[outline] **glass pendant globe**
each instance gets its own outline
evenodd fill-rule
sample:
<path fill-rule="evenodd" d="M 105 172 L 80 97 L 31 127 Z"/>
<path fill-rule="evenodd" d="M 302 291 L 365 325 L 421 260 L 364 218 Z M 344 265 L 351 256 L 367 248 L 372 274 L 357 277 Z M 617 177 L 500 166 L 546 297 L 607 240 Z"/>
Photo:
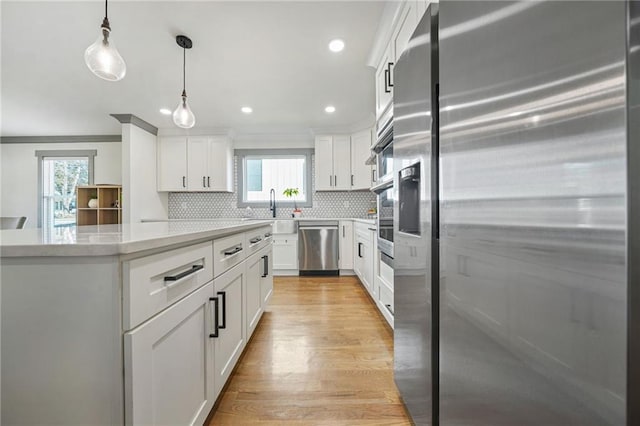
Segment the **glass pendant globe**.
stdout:
<path fill-rule="evenodd" d="M 101 34 L 95 42 L 87 48 L 84 55 L 85 61 L 88 67 L 96 76 L 109 81 L 118 81 L 125 77 L 126 71 L 126 65 L 123 59 L 117 50 L 113 42 L 109 40 L 109 30 L 105 28 L 101 28 Z"/>
<path fill-rule="evenodd" d="M 193 113 L 188 105 L 185 97 L 184 96 L 178 106 L 173 113 L 173 120 L 175 124 L 179 127 L 184 128 L 192 128 L 195 124 L 195 117 Z"/>

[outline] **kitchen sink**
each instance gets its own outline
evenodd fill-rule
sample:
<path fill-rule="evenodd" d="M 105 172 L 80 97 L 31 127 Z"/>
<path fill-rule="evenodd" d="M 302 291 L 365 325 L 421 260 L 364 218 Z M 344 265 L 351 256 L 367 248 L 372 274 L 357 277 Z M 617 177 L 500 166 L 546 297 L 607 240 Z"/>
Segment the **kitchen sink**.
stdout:
<path fill-rule="evenodd" d="M 274 220 L 273 225 L 273 234 L 294 234 L 298 232 L 298 222 L 294 220 Z"/>

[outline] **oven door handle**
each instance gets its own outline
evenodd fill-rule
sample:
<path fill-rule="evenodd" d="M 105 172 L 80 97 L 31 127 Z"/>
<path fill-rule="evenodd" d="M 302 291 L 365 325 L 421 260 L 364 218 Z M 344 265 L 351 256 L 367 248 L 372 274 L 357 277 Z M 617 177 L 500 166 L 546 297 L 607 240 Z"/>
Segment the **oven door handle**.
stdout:
<path fill-rule="evenodd" d="M 386 190 L 392 187 L 393 187 L 393 181 L 394 180 L 390 179 L 388 180 L 383 182 L 379 184 L 372 187 L 371 191 L 377 194 L 380 194 Z"/>

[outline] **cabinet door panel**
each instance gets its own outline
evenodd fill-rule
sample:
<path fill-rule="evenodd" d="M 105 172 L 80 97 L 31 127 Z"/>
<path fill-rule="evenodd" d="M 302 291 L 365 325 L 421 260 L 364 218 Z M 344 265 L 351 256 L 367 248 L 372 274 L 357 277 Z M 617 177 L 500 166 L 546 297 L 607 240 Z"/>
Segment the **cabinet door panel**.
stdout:
<path fill-rule="evenodd" d="M 333 136 L 333 150 L 334 190 L 351 190 L 351 145 L 349 136 Z"/>
<path fill-rule="evenodd" d="M 210 138 L 208 157 L 207 182 L 209 191 L 233 192 L 233 156 L 231 142 L 225 138 Z"/>
<path fill-rule="evenodd" d="M 149 321 L 124 336 L 125 352 L 125 416 L 126 424 L 202 424 L 213 405 L 215 398 L 212 345 L 209 334 L 212 330 L 210 298 L 213 291 L 212 281 Z"/>
<path fill-rule="evenodd" d="M 404 9 L 398 26 L 394 32 L 392 38 L 392 44 L 393 56 L 395 59 L 394 64 L 398 60 L 408 44 L 411 36 L 415 30 L 417 24 L 416 7 L 415 2 L 405 2 Z M 392 66 L 391 80 L 393 84 L 393 68 Z"/>
<path fill-rule="evenodd" d="M 270 301 L 271 297 L 273 293 L 273 258 L 272 249 L 268 248 L 262 252 L 262 256 L 267 256 L 266 262 L 267 270 L 262 273 L 261 280 L 261 290 L 262 310 L 264 311 Z"/>
<path fill-rule="evenodd" d="M 376 118 L 379 118 L 392 100 L 392 88 L 390 85 L 390 78 L 389 74 L 390 70 L 390 65 L 393 61 L 391 50 L 391 44 L 389 44 L 382 57 L 376 71 Z"/>
<path fill-rule="evenodd" d="M 183 137 L 166 137 L 158 139 L 158 151 L 157 166 L 158 170 L 157 177 L 157 183 L 158 191 L 187 191 L 187 140 Z"/>
<path fill-rule="evenodd" d="M 339 249 L 340 263 L 340 269 L 344 269 L 346 270 L 354 268 L 353 243 L 353 221 L 340 221 L 340 245 Z"/>
<path fill-rule="evenodd" d="M 255 329 L 259 321 L 262 314 L 262 306 L 261 283 L 263 272 L 263 259 L 259 253 L 252 256 L 247 260 L 246 289 L 245 319 L 247 327 L 246 335 L 248 340 Z"/>
<path fill-rule="evenodd" d="M 369 189 L 372 185 L 372 171 L 371 166 L 364 164 L 371 154 L 370 148 L 372 140 L 372 130 L 366 130 L 353 135 L 351 139 L 351 173 L 353 176 L 351 189 L 354 190 Z"/>
<path fill-rule="evenodd" d="M 333 138 L 330 136 L 318 136 L 315 141 L 315 190 L 320 191 L 333 190 L 333 177 L 334 173 L 333 166 Z"/>
<path fill-rule="evenodd" d="M 207 137 L 189 137 L 187 146 L 188 158 L 188 187 L 189 191 L 208 191 L 207 182 L 207 160 L 209 141 Z"/>
<path fill-rule="evenodd" d="M 277 270 L 293 270 L 298 269 L 297 234 L 287 234 L 286 238 L 281 235 L 274 235 L 273 244 L 273 267 Z"/>
<path fill-rule="evenodd" d="M 215 293 L 220 299 L 219 323 L 225 327 L 220 329 L 218 338 L 214 338 L 215 346 L 215 369 L 216 395 L 222 389 L 242 352 L 245 344 L 245 324 L 243 316 L 243 300 L 246 289 L 245 276 L 245 263 L 236 266 L 214 280 Z M 223 292 L 224 296 L 219 293 Z"/>

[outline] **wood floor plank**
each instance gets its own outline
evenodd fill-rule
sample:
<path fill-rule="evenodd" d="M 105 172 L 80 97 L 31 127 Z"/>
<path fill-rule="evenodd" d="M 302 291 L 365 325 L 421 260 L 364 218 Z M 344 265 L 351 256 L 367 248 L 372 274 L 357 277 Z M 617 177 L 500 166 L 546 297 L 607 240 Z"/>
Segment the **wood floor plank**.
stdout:
<path fill-rule="evenodd" d="M 216 407 L 209 425 L 319 425 L 373 425 L 396 426 L 411 424 L 393 381 L 393 362 L 392 333 L 356 277 L 275 277 L 274 292 L 269 309 L 265 313 Z"/>

